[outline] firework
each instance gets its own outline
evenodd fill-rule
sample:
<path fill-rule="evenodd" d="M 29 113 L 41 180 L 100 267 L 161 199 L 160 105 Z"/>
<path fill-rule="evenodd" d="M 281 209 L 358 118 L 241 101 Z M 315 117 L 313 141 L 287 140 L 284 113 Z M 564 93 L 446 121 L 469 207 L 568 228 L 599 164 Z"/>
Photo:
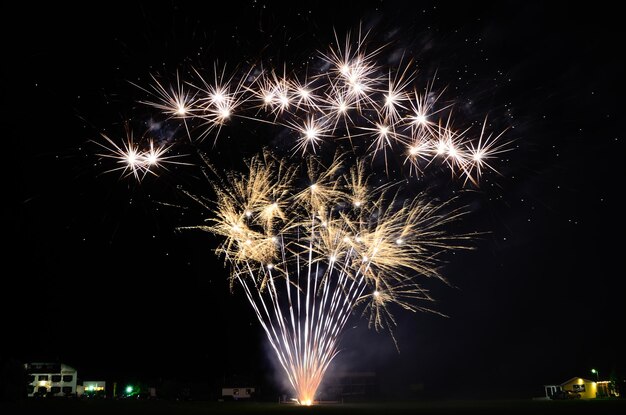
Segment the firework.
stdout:
<path fill-rule="evenodd" d="M 491 163 L 499 154 L 509 150 L 508 146 L 496 140 L 502 135 L 486 133 L 487 118 L 482 124 L 480 134 L 473 134 L 470 128 L 458 129 L 452 124 L 453 104 L 439 104 L 444 91 L 435 92 L 433 79 L 420 86 L 412 61 L 397 68 L 384 68 L 375 61 L 383 49 L 366 52 L 366 36 L 359 35 L 353 43 L 348 35 L 343 46 L 330 47 L 328 51 L 318 54 L 322 69 L 313 74 L 288 73 L 286 64 L 280 69 L 251 66 L 246 70 L 234 70 L 227 76 L 226 67 L 215 65 L 212 71 L 191 70 L 191 80 L 182 81 L 178 73 L 174 85 L 167 87 L 154 76 L 152 86 L 139 88 L 150 96 L 140 102 L 155 108 L 170 122 L 182 124 L 189 140 L 200 143 L 212 134 L 216 142 L 221 130 L 235 119 L 266 123 L 287 128 L 290 132 L 292 154 L 304 155 L 317 153 L 322 146 L 336 147 L 348 142 L 353 152 L 372 159 L 382 157 L 388 172 L 390 160 L 403 160 L 409 175 L 419 175 L 427 165 L 439 165 L 450 169 L 453 175 L 464 177 L 464 182 L 477 185 L 483 171 L 495 170 Z M 135 172 L 134 159 L 127 158 L 127 171 Z M 114 145 L 110 157 L 119 158 L 119 149 Z M 130 141 L 123 152 L 128 153 L 135 145 Z M 135 177 L 146 171 L 141 167 Z"/>
<path fill-rule="evenodd" d="M 190 81 L 181 81 L 177 73 L 175 86 L 167 87 L 153 76 L 154 85 L 143 89 L 151 98 L 141 101 L 162 113 L 166 121 L 184 126 L 188 140 L 199 144 L 213 134 L 216 141 L 221 130 L 235 119 L 266 123 L 289 130 L 291 159 L 279 159 L 267 151 L 248 160 L 246 173 L 230 172 L 225 177 L 211 181 L 215 196 L 209 200 L 187 193 L 212 212 L 211 223 L 187 227 L 207 231 L 225 238 L 217 250 L 230 270 L 231 287 L 241 286 L 301 404 L 311 404 L 330 364 L 338 352 L 339 339 L 349 319 L 361 311 L 375 330 L 395 328 L 392 306 L 411 311 L 428 310 L 422 304 L 432 299 L 418 280 L 424 278 L 444 279 L 439 270 L 441 253 L 466 246 L 467 235 L 449 235 L 444 228 L 464 213 L 425 195 L 408 197 L 394 184 L 372 187 L 365 163 L 383 157 L 388 181 L 391 160 L 402 160 L 409 176 L 420 175 L 427 166 L 438 165 L 463 178 L 464 184 L 477 185 L 484 171 L 495 171 L 491 162 L 510 148 L 498 141 L 502 134 L 486 133 L 487 117 L 477 136 L 470 128 L 458 129 L 453 126 L 453 105 L 439 103 L 444 91 L 435 92 L 433 79 L 420 86 L 411 61 L 399 68 L 384 68 L 375 61 L 383 49 L 366 52 L 366 34 L 352 42 L 349 35 L 342 47 L 339 41 L 327 51 L 319 54 L 320 70 L 300 74 L 261 65 L 228 75 L 217 65 L 208 74 L 194 68 Z M 117 160 L 122 174 L 140 179 L 168 160 L 169 146 L 142 151 L 130 134 L 121 147 L 105 136 L 107 153 L 100 155 Z M 342 149 L 327 166 L 315 156 L 326 146 Z M 357 161 L 351 165 L 347 161 L 354 156 Z"/>
<path fill-rule="evenodd" d="M 97 154 L 103 158 L 112 159 L 116 161 L 117 166 L 106 171 L 107 172 L 120 171 L 123 177 L 131 176 L 140 182 L 148 174 L 157 175 L 156 170 L 161 169 L 166 169 L 168 164 L 189 165 L 189 163 L 178 161 L 179 155 L 166 155 L 170 149 L 171 145 L 156 145 L 153 139 L 144 137 L 142 140 L 135 140 L 132 131 L 127 128 L 127 134 L 121 146 L 114 140 L 105 134 L 100 134 L 106 142 L 94 141 L 105 152 Z"/>
<path fill-rule="evenodd" d="M 212 223 L 193 227 L 222 236 L 224 240 L 217 250 L 224 258 L 231 271 L 231 283 L 241 286 L 301 404 L 311 403 L 329 365 L 338 352 L 338 343 L 345 325 L 359 307 L 367 314 L 371 327 L 392 329 L 395 324 L 390 306 L 394 304 L 411 311 L 423 309 L 419 300 L 429 301 L 430 297 L 417 281 L 419 277 L 443 278 L 438 271 L 438 257 L 442 252 L 459 247 L 444 230 L 445 226 L 461 216 L 462 212 L 422 196 L 403 200 L 400 189 L 388 186 L 371 189 L 363 160 L 348 169 L 345 160 L 339 155 L 328 167 L 311 157 L 306 158 L 306 169 L 300 169 L 290 161 L 278 160 L 267 152 L 250 160 L 246 173 L 230 172 L 225 179 L 212 182 L 216 198 L 212 204 Z"/>

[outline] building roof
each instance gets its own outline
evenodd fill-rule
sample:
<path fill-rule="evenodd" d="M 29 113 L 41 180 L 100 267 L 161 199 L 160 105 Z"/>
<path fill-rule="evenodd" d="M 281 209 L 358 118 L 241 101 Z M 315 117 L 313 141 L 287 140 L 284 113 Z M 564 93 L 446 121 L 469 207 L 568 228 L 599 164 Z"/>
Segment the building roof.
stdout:
<path fill-rule="evenodd" d="M 571 378 L 566 381 L 561 383 L 560 385 L 562 386 L 566 384 L 570 383 L 576 380 L 581 379 L 583 380 L 583 383 L 593 383 L 594 381 L 579 377 L 574 377 L 572 378 Z"/>
<path fill-rule="evenodd" d="M 544 387 L 551 386 L 562 386 L 570 383 L 579 379 L 582 379 L 583 383 L 594 383 L 595 381 L 583 378 L 577 376 L 571 378 L 566 381 L 559 384 L 545 384 Z"/>
<path fill-rule="evenodd" d="M 68 365 L 61 363 L 39 362 L 32 362 L 24 364 L 25 369 L 29 373 L 59 373 L 62 371 L 71 371 L 76 372 L 76 369 Z"/>

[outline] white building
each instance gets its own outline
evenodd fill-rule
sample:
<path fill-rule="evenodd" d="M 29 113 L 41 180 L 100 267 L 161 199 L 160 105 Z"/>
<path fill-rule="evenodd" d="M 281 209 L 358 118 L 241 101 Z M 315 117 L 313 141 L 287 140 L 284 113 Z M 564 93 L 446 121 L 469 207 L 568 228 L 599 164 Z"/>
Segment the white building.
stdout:
<path fill-rule="evenodd" d="M 41 396 L 72 396 L 76 394 L 77 390 L 77 371 L 73 367 L 59 363 L 28 363 L 24 365 L 29 378 L 28 381 L 28 397 Z"/>
<path fill-rule="evenodd" d="M 242 399 L 247 399 L 251 398 L 255 391 L 255 388 L 251 387 L 242 387 L 238 388 L 222 388 L 222 398 L 231 398 L 235 400 Z"/>
<path fill-rule="evenodd" d="M 83 385 L 77 385 L 77 396 L 98 397 L 104 397 L 106 389 L 106 381 L 83 381 Z"/>

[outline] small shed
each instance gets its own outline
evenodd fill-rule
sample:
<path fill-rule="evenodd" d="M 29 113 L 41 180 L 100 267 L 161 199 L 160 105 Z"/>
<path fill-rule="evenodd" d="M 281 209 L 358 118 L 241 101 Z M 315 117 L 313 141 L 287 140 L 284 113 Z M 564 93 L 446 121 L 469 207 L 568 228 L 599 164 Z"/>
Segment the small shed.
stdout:
<path fill-rule="evenodd" d="M 239 387 L 235 388 L 222 388 L 222 398 L 228 398 L 236 400 L 241 399 L 250 399 L 253 395 L 255 391 L 255 387 Z"/>

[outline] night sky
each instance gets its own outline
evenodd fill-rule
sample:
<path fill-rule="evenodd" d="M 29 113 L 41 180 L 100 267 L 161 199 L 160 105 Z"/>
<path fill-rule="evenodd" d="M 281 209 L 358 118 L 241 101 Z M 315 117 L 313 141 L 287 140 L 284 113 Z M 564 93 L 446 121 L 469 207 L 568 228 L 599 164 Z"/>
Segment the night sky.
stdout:
<path fill-rule="evenodd" d="M 2 355 L 23 361 L 60 361 L 76 367 L 82 379 L 172 378 L 210 381 L 238 374 L 272 385 L 274 368 L 263 333 L 242 292 L 229 293 L 227 269 L 213 253 L 219 241 L 205 233 L 176 231 L 177 226 L 198 222 L 193 210 L 165 206 L 186 204 L 178 186 L 203 193 L 200 169 L 182 165 L 140 183 L 107 171 L 111 166 L 96 156 L 100 132 L 122 139 L 126 120 L 139 134 L 157 113 L 139 102 L 146 94 L 129 82 L 147 86 L 152 74 L 174 82 L 176 73 L 194 67 L 210 70 L 215 61 L 234 67 L 261 60 L 277 63 L 312 62 L 335 39 L 360 26 L 370 28 L 373 44 L 391 43 L 380 56 L 390 62 L 401 53 L 415 60 L 423 80 L 437 72 L 436 88 L 447 86 L 444 97 L 455 100 L 457 119 L 468 124 L 488 117 L 495 132 L 505 129 L 512 151 L 494 164 L 502 175 L 490 174 L 480 188 L 464 189 L 461 181 L 429 173 L 422 181 L 462 194 L 470 209 L 462 230 L 485 233 L 473 243 L 476 249 L 450 255 L 444 273 L 451 285 L 429 281 L 437 312 L 447 315 L 397 313 L 399 354 L 387 334 L 367 330 L 367 321 L 355 319 L 345 335 L 342 353 L 335 359 L 337 370 L 376 371 L 387 393 L 400 393 L 410 384 L 422 384 L 429 394 L 451 397 L 539 396 L 544 384 L 562 382 L 574 376 L 592 378 L 591 367 L 606 379 L 612 371 L 626 377 L 623 332 L 624 313 L 622 192 L 624 141 L 622 126 L 625 69 L 622 55 L 623 20 L 606 4 L 547 6 L 525 2 L 462 4 L 455 2 L 364 2 L 354 9 L 332 2 L 295 3 L 286 8 L 258 1 L 229 1 L 218 7 L 173 1 L 155 7 L 152 3 L 35 6 L 22 3 L 4 7 L 3 16 L 21 28 L 16 32 L 3 25 L 3 197 Z M 282 146 L 281 131 L 238 122 L 224 128 L 214 147 L 212 137 L 199 146 L 220 168 L 233 169 L 264 146 Z M 175 138 L 184 133 L 169 129 L 162 134 Z M 190 152 L 186 161 L 197 162 Z"/>

